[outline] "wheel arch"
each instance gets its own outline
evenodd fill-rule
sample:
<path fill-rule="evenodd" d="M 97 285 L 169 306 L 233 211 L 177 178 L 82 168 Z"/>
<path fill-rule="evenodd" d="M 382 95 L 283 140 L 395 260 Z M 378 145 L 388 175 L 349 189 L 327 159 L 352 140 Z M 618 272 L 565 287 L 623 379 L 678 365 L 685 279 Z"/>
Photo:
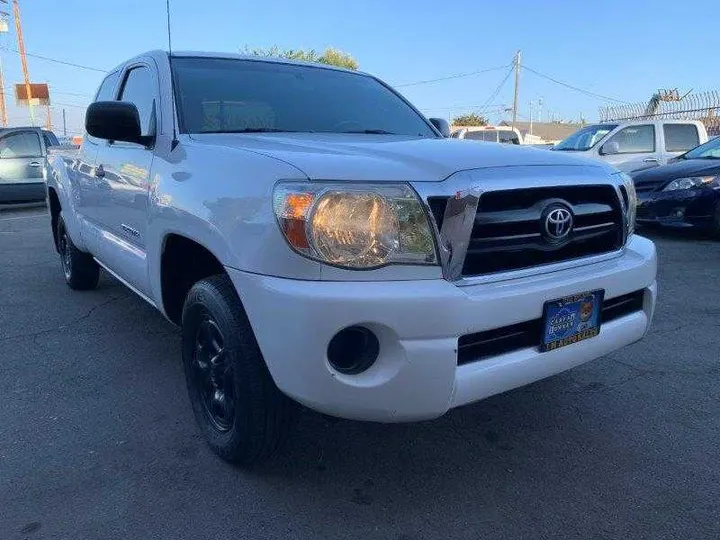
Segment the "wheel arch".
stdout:
<path fill-rule="evenodd" d="M 176 232 L 168 232 L 162 239 L 159 264 L 159 298 L 162 310 L 166 317 L 172 322 L 179 325 L 181 321 L 183 305 L 189 291 L 193 285 L 202 279 L 218 274 L 226 274 L 225 268 L 219 256 L 202 242 L 185 234 Z"/>
<path fill-rule="evenodd" d="M 56 251 L 59 251 L 58 240 L 57 236 L 58 230 L 58 225 L 61 209 L 61 204 L 57 192 L 53 186 L 47 186 L 47 201 L 51 219 L 51 226 L 53 241 Z"/>
<path fill-rule="evenodd" d="M 59 156 L 53 156 L 48 163 L 47 186 L 47 201 L 51 215 L 51 222 L 54 240 L 56 240 L 57 222 L 61 212 L 65 226 L 76 247 L 83 251 L 87 251 L 82 232 L 80 217 L 77 213 L 74 202 L 73 191 L 77 187 L 74 182 L 74 173 L 66 160 Z"/>

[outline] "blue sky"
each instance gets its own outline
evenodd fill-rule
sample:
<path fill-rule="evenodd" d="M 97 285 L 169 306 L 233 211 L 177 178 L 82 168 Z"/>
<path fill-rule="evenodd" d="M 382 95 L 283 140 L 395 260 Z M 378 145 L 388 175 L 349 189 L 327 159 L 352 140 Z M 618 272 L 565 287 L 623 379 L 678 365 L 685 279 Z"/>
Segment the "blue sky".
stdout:
<path fill-rule="evenodd" d="M 312 48 L 320 51 L 329 46 L 346 51 L 358 60 L 361 68 L 395 85 L 509 65 L 516 50 L 523 51 L 523 63 L 541 73 L 602 95 L 633 102 L 646 100 L 659 88 L 678 87 L 680 91 L 720 89 L 720 75 L 711 41 L 713 37 L 701 15 L 715 13 L 715 2 L 704 0 L 682 3 L 666 1 L 609 1 L 590 3 L 573 1 L 511 2 L 404 0 L 308 1 L 172 0 L 173 47 L 179 50 L 211 50 L 234 52 L 246 47 Z M 165 0 L 99 0 L 33 1 L 19 0 L 27 52 L 107 70 L 141 51 L 166 47 Z M 484 105 L 510 68 L 446 81 L 398 88 L 428 116 L 445 116 L 474 110 Z M 82 108 L 90 99 L 103 75 L 98 72 L 65 66 L 30 57 L 28 61 L 32 82 L 49 82 L 54 104 L 53 120 L 58 133 L 62 106 L 67 110 L 69 131 L 78 132 L 82 124 Z M 550 113 L 565 119 L 596 119 L 598 106 L 608 103 L 552 83 L 524 70 L 520 82 L 520 118 L 529 117 L 529 101 L 543 99 L 543 120 Z M 2 55 L 6 86 L 23 80 L 18 54 L 4 49 Z M 502 118 L 499 109 L 512 103 L 512 76 L 491 102 L 493 122 Z M 27 111 L 9 103 L 10 124 L 27 124 Z M 0 45 L 17 48 L 15 32 L 3 35 Z"/>

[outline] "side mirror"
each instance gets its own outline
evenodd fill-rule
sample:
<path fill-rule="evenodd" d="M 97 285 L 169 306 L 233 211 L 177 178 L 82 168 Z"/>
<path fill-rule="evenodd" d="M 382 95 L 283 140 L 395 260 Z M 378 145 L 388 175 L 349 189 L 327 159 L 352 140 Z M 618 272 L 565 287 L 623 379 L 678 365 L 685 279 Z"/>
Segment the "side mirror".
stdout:
<path fill-rule="evenodd" d="M 618 154 L 620 151 L 619 143 L 615 141 L 610 141 L 601 146 L 600 153 L 603 155 L 609 155 Z"/>
<path fill-rule="evenodd" d="M 443 137 L 448 138 L 450 137 L 450 128 L 449 123 L 445 119 L 439 118 L 430 118 L 429 120 L 437 130 L 441 133 Z"/>
<path fill-rule="evenodd" d="M 114 101 L 102 101 L 93 103 L 87 108 L 85 124 L 87 132 L 91 136 L 102 139 L 135 143 L 147 146 L 151 144 L 154 138 L 150 136 L 142 136 L 138 110 L 133 103 Z"/>

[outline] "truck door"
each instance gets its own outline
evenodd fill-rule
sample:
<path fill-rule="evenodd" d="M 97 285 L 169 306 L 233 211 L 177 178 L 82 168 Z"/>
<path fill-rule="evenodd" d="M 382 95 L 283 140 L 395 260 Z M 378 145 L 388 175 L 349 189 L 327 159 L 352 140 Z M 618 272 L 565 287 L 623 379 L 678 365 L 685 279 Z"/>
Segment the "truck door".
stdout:
<path fill-rule="evenodd" d="M 599 153 L 605 161 L 613 165 L 622 171 L 627 172 L 659 165 L 661 161 L 661 155 L 659 143 L 656 139 L 656 130 L 654 124 L 644 124 L 627 126 L 614 134 L 599 148 Z"/>
<path fill-rule="evenodd" d="M 100 224 L 107 233 L 104 239 L 100 260 L 139 291 L 147 295 L 149 291 L 146 251 L 147 218 L 150 183 L 150 174 L 154 151 L 139 144 L 123 142 L 112 142 L 99 150 L 96 160 L 96 167 L 101 170 L 109 191 L 110 205 L 104 208 Z M 142 136 L 155 134 L 156 103 L 159 95 L 158 84 L 153 71 L 146 64 L 136 64 L 127 69 L 122 78 L 118 100 L 135 104 L 139 114 Z"/>
<path fill-rule="evenodd" d="M 43 200 L 45 191 L 43 174 L 44 152 L 38 130 L 25 130 L 19 129 L 6 132 L 0 137 L 0 192 L 6 193 L 2 198 L 8 202 L 17 202 L 33 200 Z"/>
<path fill-rule="evenodd" d="M 109 189 L 100 169 L 96 169 L 96 160 L 99 150 L 107 146 L 109 142 L 86 135 L 84 139 L 77 157 L 73 164 L 71 178 L 73 179 L 76 196 L 75 209 L 81 219 L 83 236 L 86 246 L 93 254 L 97 255 L 99 245 L 102 241 L 100 233 L 101 216 L 110 203 Z M 119 72 L 113 72 L 102 82 L 96 96 L 95 101 L 103 101 L 114 100 L 119 76 Z"/>

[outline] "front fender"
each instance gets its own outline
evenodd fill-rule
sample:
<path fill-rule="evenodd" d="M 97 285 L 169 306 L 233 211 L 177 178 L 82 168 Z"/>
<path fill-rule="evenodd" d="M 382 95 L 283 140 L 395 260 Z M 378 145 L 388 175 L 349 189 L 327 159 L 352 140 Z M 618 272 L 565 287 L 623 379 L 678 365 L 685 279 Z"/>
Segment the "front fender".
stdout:
<path fill-rule="evenodd" d="M 169 234 L 176 234 L 198 243 L 212 253 L 223 266 L 258 273 L 286 273 L 293 277 L 319 276 L 319 263 L 296 256 L 288 247 L 277 226 L 272 207 L 272 195 L 273 187 L 278 178 L 297 180 L 306 179 L 301 172 L 284 162 L 245 150 L 196 144 L 183 135 L 180 144 L 172 151 L 165 153 L 161 147 L 154 158 L 150 186 L 147 236 L 147 260 L 151 295 L 157 305 L 161 305 L 161 261 L 165 240 Z"/>

